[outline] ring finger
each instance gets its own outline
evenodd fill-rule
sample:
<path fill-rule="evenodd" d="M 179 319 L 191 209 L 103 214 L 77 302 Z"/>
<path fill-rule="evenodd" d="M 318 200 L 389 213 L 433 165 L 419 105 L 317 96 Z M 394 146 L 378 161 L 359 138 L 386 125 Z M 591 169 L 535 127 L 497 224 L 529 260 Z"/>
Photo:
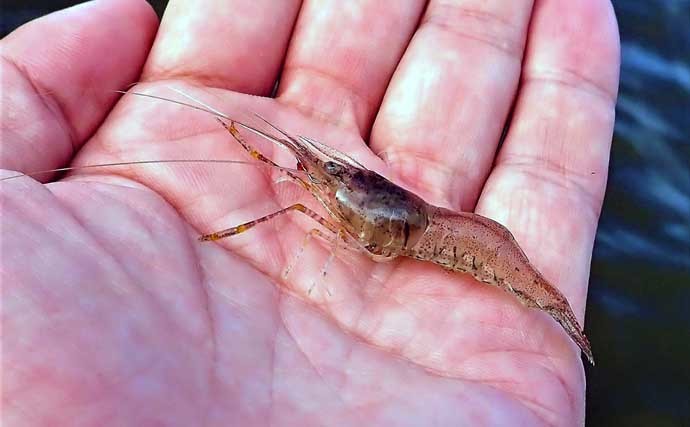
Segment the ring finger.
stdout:
<path fill-rule="evenodd" d="M 506 1 L 498 0 L 431 0 L 421 24 L 394 75 L 373 128 L 371 146 L 375 152 L 382 153 L 397 177 L 420 191 L 432 201 L 455 209 L 472 210 L 492 163 L 498 141 L 516 91 L 521 71 L 521 64 L 532 4 L 531 0 Z"/>

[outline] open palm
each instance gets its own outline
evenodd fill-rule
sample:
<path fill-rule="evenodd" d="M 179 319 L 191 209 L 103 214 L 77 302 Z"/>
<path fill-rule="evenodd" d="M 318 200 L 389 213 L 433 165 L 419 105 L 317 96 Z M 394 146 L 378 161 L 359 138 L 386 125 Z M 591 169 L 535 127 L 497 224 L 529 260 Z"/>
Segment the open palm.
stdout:
<path fill-rule="evenodd" d="M 3 416 L 15 425 L 396 425 L 582 425 L 585 381 L 578 349 L 546 314 L 522 307 L 513 297 L 461 275 L 408 259 L 379 264 L 343 250 L 322 278 L 319 273 L 331 249 L 316 239 L 302 245 L 311 220 L 291 214 L 219 243 L 197 243 L 196 236 L 259 217 L 299 200 L 317 207 L 296 185 L 275 182 L 276 172 L 245 165 L 169 164 L 83 170 L 45 186 L 26 178 L 2 182 L 2 234 Z M 245 119 L 248 111 L 260 112 L 293 134 L 303 134 L 340 149 L 438 205 L 481 213 L 509 227 L 532 261 L 568 298 L 581 320 L 584 311 L 590 256 L 605 185 L 618 75 L 618 38 L 610 4 L 595 0 L 473 1 L 407 0 L 391 4 L 372 0 L 341 2 L 172 1 L 150 51 L 156 20 L 143 1 L 100 1 L 35 21 L 3 40 L 3 113 L 1 166 L 20 171 L 131 160 L 212 158 L 250 160 L 212 116 L 177 105 L 126 95 L 110 110 L 115 95 L 104 90 L 78 90 L 74 87 L 111 89 L 142 80 L 135 90 L 180 99 L 169 87 L 184 91 L 234 117 Z M 287 153 L 262 144 L 266 154 L 289 166 Z M 513 105 L 509 130 L 499 152 L 498 142 Z M 278 74 L 282 75 L 276 98 L 257 97 L 269 95 Z"/>

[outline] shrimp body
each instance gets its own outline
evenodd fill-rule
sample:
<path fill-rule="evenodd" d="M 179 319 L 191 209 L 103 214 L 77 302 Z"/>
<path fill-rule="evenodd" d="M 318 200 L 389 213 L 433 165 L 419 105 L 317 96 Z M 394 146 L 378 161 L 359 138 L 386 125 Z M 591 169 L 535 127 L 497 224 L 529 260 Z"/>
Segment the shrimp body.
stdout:
<path fill-rule="evenodd" d="M 497 286 L 514 295 L 526 306 L 545 311 L 557 321 L 584 353 L 589 361 L 593 363 L 590 345 L 565 297 L 541 275 L 539 271 L 532 265 L 508 229 L 491 219 L 472 213 L 458 213 L 431 205 L 412 193 L 396 185 L 372 171 L 355 169 L 348 173 L 345 168 L 338 170 L 338 183 L 333 195 L 325 205 L 351 237 L 355 238 L 377 261 L 389 260 L 401 256 L 432 262 L 452 271 L 470 274 L 480 282 Z"/>
<path fill-rule="evenodd" d="M 497 222 L 474 213 L 458 213 L 431 205 L 418 196 L 365 167 L 343 153 L 310 139 L 302 137 L 294 138 L 270 123 L 265 122 L 281 133 L 286 139 L 280 139 L 238 122 L 233 122 L 289 149 L 297 158 L 297 168 L 306 173 L 306 178 L 294 178 L 322 204 L 332 218 L 336 228 L 363 249 L 376 261 L 386 261 L 402 256 L 435 263 L 449 270 L 469 274 L 481 282 L 497 286 L 514 295 L 526 306 L 543 310 L 556 320 L 584 353 L 590 363 L 594 363 L 590 346 L 567 300 L 530 262 L 509 230 Z M 245 146 L 232 126 L 229 131 Z"/>

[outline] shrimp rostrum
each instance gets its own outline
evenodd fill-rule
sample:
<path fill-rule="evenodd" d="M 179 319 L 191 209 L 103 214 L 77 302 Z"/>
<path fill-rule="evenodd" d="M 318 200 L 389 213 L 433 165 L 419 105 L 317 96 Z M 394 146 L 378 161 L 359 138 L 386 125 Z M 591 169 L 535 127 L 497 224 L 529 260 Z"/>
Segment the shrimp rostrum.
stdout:
<path fill-rule="evenodd" d="M 215 240 L 240 233 L 258 224 L 291 210 L 303 212 L 316 220 L 340 239 L 363 251 L 376 261 L 385 261 L 400 257 L 408 257 L 437 264 L 450 271 L 468 273 L 481 282 L 497 286 L 515 296 L 526 306 L 543 310 L 556 320 L 579 347 L 590 362 L 594 363 L 590 345 L 567 300 L 530 262 L 509 230 L 497 222 L 474 213 L 459 213 L 431 205 L 415 194 L 397 185 L 346 155 L 315 140 L 300 136 L 294 137 L 267 121 L 261 119 L 281 135 L 275 136 L 237 121 L 221 122 L 237 141 L 256 159 L 277 166 L 246 142 L 237 128 L 243 128 L 286 148 L 295 156 L 300 174 L 287 171 L 289 176 L 313 195 L 326 210 L 330 218 L 323 218 L 303 205 L 296 204 L 256 220 L 221 231 L 202 236 L 199 240 Z"/>

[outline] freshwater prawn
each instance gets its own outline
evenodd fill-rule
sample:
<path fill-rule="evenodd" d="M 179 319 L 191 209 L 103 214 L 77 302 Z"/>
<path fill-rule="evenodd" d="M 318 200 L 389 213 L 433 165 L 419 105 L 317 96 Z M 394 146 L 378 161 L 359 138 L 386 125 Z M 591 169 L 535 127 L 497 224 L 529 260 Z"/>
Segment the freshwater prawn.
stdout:
<path fill-rule="evenodd" d="M 197 101 L 202 107 L 147 94 L 133 93 L 142 96 L 165 100 L 211 113 L 241 146 L 256 160 L 277 169 L 306 190 L 323 206 L 329 218 L 325 218 L 301 203 L 294 204 L 262 217 L 227 229 L 205 234 L 198 238 L 202 241 L 213 241 L 243 233 L 257 225 L 292 211 L 303 213 L 323 226 L 327 232 L 314 229 L 309 233 L 317 235 L 337 246 L 342 241 L 347 247 L 365 253 L 376 262 L 389 261 L 399 257 L 407 257 L 436 264 L 449 271 L 469 274 L 482 283 L 496 286 L 515 296 L 524 305 L 544 311 L 557 321 L 569 336 L 579 347 L 590 363 L 594 364 L 591 347 L 565 296 L 545 278 L 530 262 L 510 231 L 498 222 L 474 213 L 453 211 L 430 204 L 412 192 L 397 185 L 343 153 L 316 140 L 302 136 L 293 136 L 262 117 L 256 116 L 280 135 L 273 135 L 231 118 Z M 296 159 L 296 169 L 281 167 L 244 140 L 238 128 L 244 129 L 288 150 Z M 243 163 L 240 161 L 220 161 L 231 163 Z"/>
<path fill-rule="evenodd" d="M 498 222 L 474 213 L 459 213 L 429 204 L 417 195 L 397 185 L 338 150 L 303 136 L 294 137 L 270 122 L 256 115 L 282 136 L 275 136 L 238 121 L 225 117 L 229 124 L 218 118 L 235 140 L 255 159 L 273 166 L 278 166 L 245 141 L 238 130 L 238 126 L 287 149 L 295 156 L 298 170 L 306 173 L 306 179 L 289 172 L 289 177 L 311 193 L 329 213 L 330 221 L 301 204 L 296 204 L 252 221 L 220 231 L 200 236 L 201 241 L 212 241 L 242 233 L 256 225 L 293 210 L 303 213 L 317 221 L 333 234 L 331 238 L 335 244 L 340 238 L 357 250 L 363 249 L 374 261 L 387 261 L 400 257 L 408 257 L 437 264 L 448 270 L 470 274 L 480 282 L 496 286 L 516 296 L 524 305 L 544 311 L 557 321 L 584 353 L 590 363 L 594 364 L 591 347 L 565 296 L 546 280 L 530 262 L 510 231 Z"/>

